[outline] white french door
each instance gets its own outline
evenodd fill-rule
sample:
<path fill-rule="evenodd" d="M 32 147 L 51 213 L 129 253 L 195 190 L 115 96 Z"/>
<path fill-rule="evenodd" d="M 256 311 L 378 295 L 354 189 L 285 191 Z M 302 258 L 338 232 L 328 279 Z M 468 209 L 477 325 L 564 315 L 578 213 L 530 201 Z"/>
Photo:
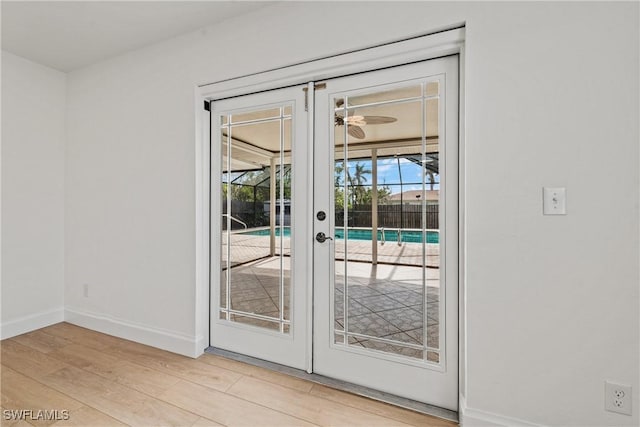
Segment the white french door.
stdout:
<path fill-rule="evenodd" d="M 323 81 L 325 87 L 315 90 L 307 111 L 303 85 L 211 102 L 211 345 L 457 411 L 458 386 L 458 56 L 448 57 Z"/>
<path fill-rule="evenodd" d="M 457 55 L 434 60 L 326 81 L 326 88 L 315 92 L 314 204 L 314 234 L 314 372 L 456 411 L 458 400 L 458 131 L 458 71 Z"/>
<path fill-rule="evenodd" d="M 304 94 L 299 86 L 212 102 L 211 119 L 211 303 L 210 340 L 212 346 L 307 370 L 307 298 L 310 281 L 308 255 L 311 249 L 307 232 L 311 226 L 307 194 L 312 181 L 306 172 L 308 159 L 307 136 L 307 120 L 304 104 Z"/>

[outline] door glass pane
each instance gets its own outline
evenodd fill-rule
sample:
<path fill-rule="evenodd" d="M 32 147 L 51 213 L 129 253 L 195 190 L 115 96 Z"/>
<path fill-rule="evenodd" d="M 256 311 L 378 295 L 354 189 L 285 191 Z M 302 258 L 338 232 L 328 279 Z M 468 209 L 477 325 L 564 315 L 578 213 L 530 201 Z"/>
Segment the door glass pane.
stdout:
<path fill-rule="evenodd" d="M 286 334 L 290 333 L 291 252 L 292 176 L 291 105 L 284 105 L 221 116 L 222 150 L 222 252 L 221 257 L 220 318 L 233 322 L 281 332 Z"/>
<path fill-rule="evenodd" d="M 439 364 L 442 332 L 440 312 L 440 208 L 441 204 L 439 162 L 440 158 L 438 81 L 425 81 L 413 85 L 385 88 L 351 97 L 347 93 L 333 99 L 335 109 L 334 132 L 335 285 L 333 291 L 334 344 L 385 353 Z"/>
<path fill-rule="evenodd" d="M 235 124 L 245 122 L 249 122 L 262 119 L 275 118 L 280 118 L 280 108 L 272 108 L 270 109 L 256 110 L 243 113 L 234 114 L 231 116 L 232 122 Z"/>
<path fill-rule="evenodd" d="M 421 85 L 411 85 L 409 86 L 394 87 L 390 89 L 366 93 L 348 97 L 348 106 L 361 106 L 396 101 L 415 99 L 419 99 L 421 95 Z"/>

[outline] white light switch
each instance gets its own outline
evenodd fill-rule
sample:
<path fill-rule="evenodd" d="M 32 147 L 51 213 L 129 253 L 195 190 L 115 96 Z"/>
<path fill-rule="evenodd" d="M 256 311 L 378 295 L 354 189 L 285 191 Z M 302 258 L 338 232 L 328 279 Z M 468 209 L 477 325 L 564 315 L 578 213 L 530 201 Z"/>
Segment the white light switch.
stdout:
<path fill-rule="evenodd" d="M 566 188 L 548 188 L 544 187 L 543 190 L 543 215 L 566 215 Z"/>

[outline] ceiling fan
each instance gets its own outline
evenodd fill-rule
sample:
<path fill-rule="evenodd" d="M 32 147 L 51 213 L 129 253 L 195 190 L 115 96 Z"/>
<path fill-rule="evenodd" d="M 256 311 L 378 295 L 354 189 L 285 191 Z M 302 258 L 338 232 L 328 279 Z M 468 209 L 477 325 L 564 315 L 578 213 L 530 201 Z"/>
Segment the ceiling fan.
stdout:
<path fill-rule="evenodd" d="M 347 133 L 353 137 L 359 139 L 364 139 L 366 135 L 361 126 L 368 125 L 393 123 L 397 121 L 397 119 L 393 117 L 383 116 L 372 116 L 352 115 L 345 117 L 336 113 L 334 122 L 335 126 L 340 126 L 347 125 Z M 344 103 L 345 102 L 341 99 L 336 102 L 337 108 L 341 108 Z"/>

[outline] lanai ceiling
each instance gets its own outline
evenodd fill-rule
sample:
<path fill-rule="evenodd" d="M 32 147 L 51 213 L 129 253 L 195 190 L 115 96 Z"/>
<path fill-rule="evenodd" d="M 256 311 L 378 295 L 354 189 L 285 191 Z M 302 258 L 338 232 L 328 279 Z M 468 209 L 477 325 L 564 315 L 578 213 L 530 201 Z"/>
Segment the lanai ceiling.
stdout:
<path fill-rule="evenodd" d="M 396 118 L 395 122 L 380 124 L 364 124 L 358 125 L 364 133 L 364 138 L 358 138 L 348 135 L 349 158 L 370 158 L 374 147 L 379 157 L 420 153 L 421 148 L 423 128 L 423 112 L 420 97 L 420 85 L 412 85 L 391 90 L 347 98 L 348 116 L 379 116 Z M 256 112 L 239 114 L 231 117 L 231 132 L 233 140 L 232 170 L 257 169 L 269 165 L 271 157 L 278 155 L 280 147 L 280 126 L 278 120 L 248 124 L 233 124 L 239 122 L 280 116 L 279 108 Z M 425 90 L 425 103 L 427 152 L 437 152 L 438 136 L 438 95 L 437 83 L 429 83 Z M 341 159 L 345 132 L 344 125 L 335 125 L 336 159 Z M 291 120 L 284 120 L 285 151 L 288 155 L 291 127 Z M 335 114 L 344 117 L 344 100 L 337 97 Z M 286 108 L 283 114 L 290 115 L 290 109 Z M 227 130 L 225 126 L 221 131 L 226 136 Z M 221 124 L 227 123 L 225 118 Z"/>

